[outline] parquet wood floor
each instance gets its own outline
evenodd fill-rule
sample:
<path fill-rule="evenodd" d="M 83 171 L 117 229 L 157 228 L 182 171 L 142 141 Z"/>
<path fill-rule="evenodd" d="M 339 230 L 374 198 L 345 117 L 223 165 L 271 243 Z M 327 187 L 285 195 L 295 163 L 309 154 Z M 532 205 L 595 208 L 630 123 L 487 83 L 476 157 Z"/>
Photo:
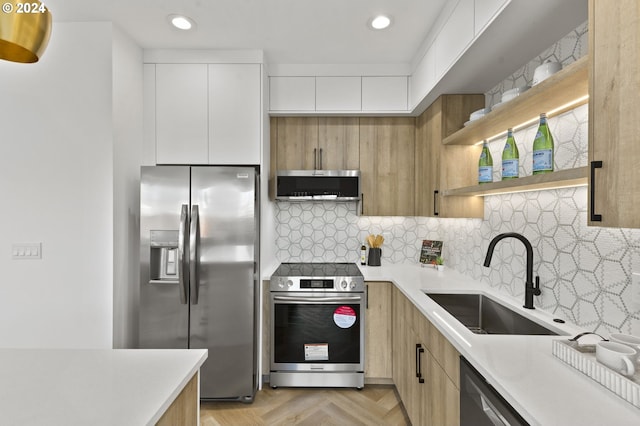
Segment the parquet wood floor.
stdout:
<path fill-rule="evenodd" d="M 410 424 L 393 386 L 381 385 L 367 385 L 360 391 L 353 389 L 285 388 L 272 389 L 267 387 L 258 392 L 253 403 L 247 404 L 232 402 L 202 402 L 201 407 L 201 426 L 208 426 L 306 425 L 334 425 L 338 426 L 355 425 L 383 425 L 404 426 Z"/>

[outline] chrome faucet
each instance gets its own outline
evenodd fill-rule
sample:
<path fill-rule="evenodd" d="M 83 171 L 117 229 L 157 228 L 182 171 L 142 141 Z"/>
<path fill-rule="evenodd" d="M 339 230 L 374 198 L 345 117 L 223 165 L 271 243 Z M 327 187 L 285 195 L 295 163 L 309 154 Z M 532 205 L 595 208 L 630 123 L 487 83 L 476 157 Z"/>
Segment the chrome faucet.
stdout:
<path fill-rule="evenodd" d="M 495 246 L 501 240 L 505 238 L 515 238 L 521 241 L 525 245 L 526 251 L 526 272 L 525 295 L 525 302 L 523 307 L 529 309 L 535 309 L 533 302 L 533 296 L 542 294 L 539 285 L 539 276 L 536 276 L 535 287 L 532 279 L 533 257 L 533 250 L 531 244 L 528 239 L 519 233 L 510 232 L 500 234 L 493 238 L 489 245 L 485 259 L 484 264 L 485 267 L 489 268 Z"/>

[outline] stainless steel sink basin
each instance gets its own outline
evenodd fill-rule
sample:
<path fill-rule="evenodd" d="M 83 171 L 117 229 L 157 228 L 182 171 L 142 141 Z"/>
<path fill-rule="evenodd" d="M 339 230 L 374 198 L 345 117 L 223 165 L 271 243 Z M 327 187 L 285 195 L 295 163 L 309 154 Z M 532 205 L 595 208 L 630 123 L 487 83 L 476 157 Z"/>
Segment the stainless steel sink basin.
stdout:
<path fill-rule="evenodd" d="M 464 325 L 476 334 L 522 335 L 557 335 L 559 334 L 527 318 L 486 296 L 479 294 L 452 294 L 432 293 L 424 292 L 431 298 Z"/>

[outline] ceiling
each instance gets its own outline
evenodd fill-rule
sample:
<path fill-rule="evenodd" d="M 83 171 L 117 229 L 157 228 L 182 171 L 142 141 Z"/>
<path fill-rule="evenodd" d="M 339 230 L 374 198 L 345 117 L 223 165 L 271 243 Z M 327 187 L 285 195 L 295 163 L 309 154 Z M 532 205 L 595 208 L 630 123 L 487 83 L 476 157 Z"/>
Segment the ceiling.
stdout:
<path fill-rule="evenodd" d="M 54 0 L 43 0 L 52 13 L 54 24 L 52 37 L 55 37 L 55 22 L 78 21 L 112 21 L 144 48 L 219 49 L 263 49 L 268 62 L 282 64 L 387 64 L 410 63 L 441 11 L 447 0 Z M 188 15 L 196 21 L 198 27 L 192 32 L 181 31 L 168 26 L 167 15 L 176 13 Z M 367 21 L 379 13 L 390 15 L 394 21 L 387 30 L 375 31 L 368 28 Z"/>

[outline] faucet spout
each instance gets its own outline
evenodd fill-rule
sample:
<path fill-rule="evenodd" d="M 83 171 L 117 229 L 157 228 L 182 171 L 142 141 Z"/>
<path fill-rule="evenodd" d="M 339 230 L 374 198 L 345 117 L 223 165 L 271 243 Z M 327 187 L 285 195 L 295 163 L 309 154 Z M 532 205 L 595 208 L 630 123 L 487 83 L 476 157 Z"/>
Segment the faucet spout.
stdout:
<path fill-rule="evenodd" d="M 529 309 L 535 309 L 533 302 L 533 296 L 542 294 L 539 285 L 539 277 L 536 277 L 536 284 L 533 283 L 533 249 L 528 239 L 519 233 L 510 232 L 500 234 L 492 239 L 489 245 L 483 266 L 488 267 L 490 266 L 491 261 L 496 244 L 503 239 L 508 238 L 514 238 L 519 240 L 524 244 L 526 251 L 526 271 L 525 294 L 525 302 L 523 307 Z"/>

